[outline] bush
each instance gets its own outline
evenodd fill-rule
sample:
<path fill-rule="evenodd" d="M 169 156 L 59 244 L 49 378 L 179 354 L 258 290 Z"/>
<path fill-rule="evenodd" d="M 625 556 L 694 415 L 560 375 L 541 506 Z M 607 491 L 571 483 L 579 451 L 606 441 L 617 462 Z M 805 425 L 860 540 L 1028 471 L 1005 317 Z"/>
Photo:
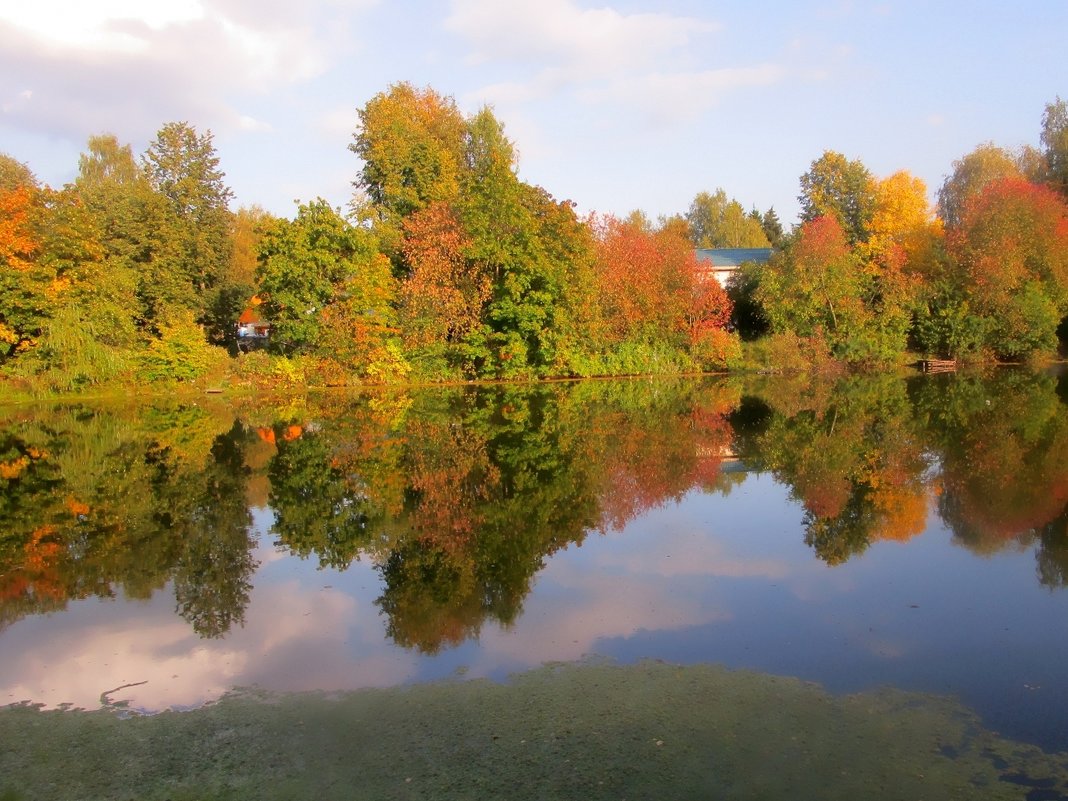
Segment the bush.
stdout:
<path fill-rule="evenodd" d="M 697 340 L 691 348 L 691 354 L 702 369 L 712 371 L 737 368 L 742 363 L 742 343 L 738 334 L 719 328 L 710 328 L 701 332 Z"/>
<path fill-rule="evenodd" d="M 772 335 L 743 347 L 742 366 L 746 369 L 768 372 L 797 372 L 830 369 L 835 363 L 828 344 L 820 332 L 808 337 L 802 337 L 790 332 Z"/>
<path fill-rule="evenodd" d="M 141 355 L 138 373 L 141 378 L 150 382 L 170 381 L 191 382 L 204 377 L 213 372 L 224 372 L 229 359 L 224 349 L 208 344 L 202 331 L 189 313 L 168 324 L 161 325 L 160 337 L 151 342 L 146 352 Z"/>

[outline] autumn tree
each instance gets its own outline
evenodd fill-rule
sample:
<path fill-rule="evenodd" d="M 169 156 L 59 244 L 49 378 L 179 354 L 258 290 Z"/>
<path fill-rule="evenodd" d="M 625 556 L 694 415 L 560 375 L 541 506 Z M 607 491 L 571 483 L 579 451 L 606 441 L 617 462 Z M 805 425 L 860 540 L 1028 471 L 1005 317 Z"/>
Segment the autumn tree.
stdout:
<path fill-rule="evenodd" d="M 249 305 L 257 289 L 256 271 L 258 264 L 259 244 L 264 234 L 277 220 L 260 206 L 240 207 L 232 216 L 230 233 L 231 241 L 231 252 L 230 261 L 220 277 L 218 285 L 211 296 L 205 318 L 210 340 L 216 344 L 223 345 L 233 349 L 236 345 L 236 323 L 242 313 Z"/>
<path fill-rule="evenodd" d="M 0 152 L 0 191 L 10 191 L 21 186 L 33 189 L 39 188 L 39 183 L 36 177 L 26 164 L 5 153 Z"/>
<path fill-rule="evenodd" d="M 1052 348 L 1056 343 L 1056 328 L 1068 309 L 1068 205 L 1051 188 L 1034 185 L 1016 176 L 992 182 L 965 203 L 959 226 L 949 231 L 947 238 L 948 249 L 954 261 L 954 278 L 974 313 L 987 321 L 985 344 L 1002 357 L 1013 358 Z"/>
<path fill-rule="evenodd" d="M 801 192 L 798 198 L 801 204 L 801 222 L 811 222 L 821 217 L 830 216 L 836 219 L 850 246 L 867 241 L 870 231 L 870 225 L 875 205 L 875 185 L 872 175 L 859 160 L 850 161 L 842 154 L 832 151 L 825 151 L 820 158 L 812 162 L 810 169 L 800 179 Z"/>
<path fill-rule="evenodd" d="M 407 343 L 414 348 L 460 342 L 480 325 L 484 306 L 491 295 L 491 278 L 466 258 L 470 242 L 453 210 L 444 202 L 436 202 L 404 219 L 404 240 L 402 251 L 411 271 L 402 285 L 399 293 L 400 311 Z"/>
<path fill-rule="evenodd" d="M 1006 178 L 1020 178 L 1021 174 L 1014 159 L 1008 151 L 991 143 L 984 143 L 962 158 L 953 162 L 951 175 L 947 176 L 938 194 L 939 215 L 947 228 L 959 226 L 965 206 L 970 200 L 980 194 L 988 184 Z"/>
<path fill-rule="evenodd" d="M 703 276 L 690 242 L 675 230 L 647 231 L 633 221 L 625 221 L 612 217 L 598 217 L 591 220 L 597 241 L 596 259 L 600 320 L 605 336 L 604 345 L 618 353 L 633 353 L 633 360 L 619 366 L 630 373 L 654 369 L 655 360 L 674 358 L 688 351 L 703 365 L 720 367 L 736 346 L 736 337 L 725 332 L 732 305 L 718 282 Z"/>
<path fill-rule="evenodd" d="M 941 236 L 941 225 L 936 221 L 927 196 L 927 188 L 924 182 L 906 171 L 900 171 L 876 182 L 872 216 L 869 225 L 870 232 L 865 249 L 868 256 L 884 267 L 895 263 L 911 266 L 914 271 L 922 271 L 924 259 L 929 257 L 933 241 Z"/>
<path fill-rule="evenodd" d="M 10 189 L 0 189 L 0 347 L 5 361 L 15 354 L 32 346 L 43 325 L 45 310 L 42 306 L 52 279 L 38 264 L 39 238 L 32 224 L 35 207 L 36 187 L 19 184 Z"/>
<path fill-rule="evenodd" d="M 828 344 L 841 353 L 849 338 L 859 333 L 858 329 L 866 316 L 862 296 L 863 287 L 861 275 L 843 229 L 836 216 L 826 215 L 804 222 L 794 240 L 766 266 L 757 295 L 773 330 L 780 332 L 790 331 L 804 337 L 826 337 Z"/>
<path fill-rule="evenodd" d="M 465 120 L 452 99 L 441 95 L 429 88 L 419 89 L 408 83 L 397 83 L 373 98 L 359 110 L 360 126 L 348 148 L 362 160 L 361 172 L 354 184 L 370 201 L 369 209 L 376 224 L 383 229 L 379 234 L 387 248 L 399 243 L 400 227 L 404 218 L 436 201 L 450 203 L 457 197 L 464 153 Z"/>
<path fill-rule="evenodd" d="M 874 206 L 869 228 L 869 239 L 856 249 L 865 273 L 867 288 L 866 301 L 879 327 L 895 339 L 911 327 L 914 312 L 934 294 L 932 290 L 941 276 L 943 235 L 941 223 L 933 214 L 924 182 L 905 171 L 900 171 L 876 181 Z"/>
<path fill-rule="evenodd" d="M 593 220 L 597 241 L 597 264 L 600 300 L 611 343 L 617 345 L 627 340 L 677 339 L 688 332 L 686 314 L 691 304 L 696 270 L 688 270 L 687 254 L 673 240 L 645 231 L 633 222 L 626 222 L 613 217 L 601 217 Z"/>
<path fill-rule="evenodd" d="M 687 240 L 692 241 L 692 230 L 689 222 L 685 216 L 678 214 L 668 216 L 662 215 L 657 218 L 656 230 L 660 232 L 669 232 L 673 235 Z"/>
<path fill-rule="evenodd" d="M 234 214 L 231 221 L 231 235 L 232 241 L 231 262 L 226 272 L 230 283 L 255 288 L 258 263 L 259 244 L 264 234 L 278 218 L 257 205 L 240 207 Z"/>

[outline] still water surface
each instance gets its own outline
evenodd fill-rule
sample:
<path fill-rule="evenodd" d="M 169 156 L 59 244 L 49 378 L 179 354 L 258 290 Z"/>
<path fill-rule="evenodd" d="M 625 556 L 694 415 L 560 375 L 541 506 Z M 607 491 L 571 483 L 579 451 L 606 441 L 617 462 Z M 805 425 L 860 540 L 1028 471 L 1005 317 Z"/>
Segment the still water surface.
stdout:
<path fill-rule="evenodd" d="M 385 392 L 272 403 L 194 401 L 132 407 L 87 405 L 7 409 L 0 424 L 0 700 L 92 709 L 118 703 L 143 712 L 199 707 L 236 687 L 337 691 L 418 683 L 449 677 L 502 679 L 543 664 L 603 657 L 624 665 L 651 658 L 674 664 L 718 664 L 815 681 L 836 694 L 887 686 L 956 698 L 979 715 L 985 728 L 1050 751 L 1068 750 L 1068 411 L 1060 378 L 1042 374 L 1000 371 L 991 375 L 747 381 L 633 381 Z"/>

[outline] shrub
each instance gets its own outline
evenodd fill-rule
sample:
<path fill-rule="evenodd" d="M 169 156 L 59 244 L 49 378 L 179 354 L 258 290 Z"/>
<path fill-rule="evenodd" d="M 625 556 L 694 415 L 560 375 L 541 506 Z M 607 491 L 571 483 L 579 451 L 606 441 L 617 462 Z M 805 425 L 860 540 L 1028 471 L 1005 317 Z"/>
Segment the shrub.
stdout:
<path fill-rule="evenodd" d="M 169 323 L 161 325 L 160 337 L 152 341 L 146 351 L 141 355 L 138 373 L 141 378 L 150 382 L 169 381 L 192 382 L 214 372 L 224 370 L 229 359 L 224 349 L 208 344 L 200 327 L 194 321 L 191 314 L 186 314 Z"/>
<path fill-rule="evenodd" d="M 738 334 L 721 328 L 709 328 L 701 332 L 691 349 L 691 355 L 702 369 L 715 371 L 736 368 L 742 363 L 742 347 L 741 340 Z"/>

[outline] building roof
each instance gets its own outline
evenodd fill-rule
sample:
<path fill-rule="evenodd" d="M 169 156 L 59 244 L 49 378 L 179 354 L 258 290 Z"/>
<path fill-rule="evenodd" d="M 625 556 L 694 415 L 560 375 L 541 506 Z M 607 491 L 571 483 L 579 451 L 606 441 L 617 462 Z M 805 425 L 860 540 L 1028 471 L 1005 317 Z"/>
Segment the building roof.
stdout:
<path fill-rule="evenodd" d="M 695 251 L 698 261 L 710 262 L 714 268 L 736 268 L 745 262 L 754 262 L 764 264 L 769 260 L 773 251 L 771 248 L 699 248 Z"/>

